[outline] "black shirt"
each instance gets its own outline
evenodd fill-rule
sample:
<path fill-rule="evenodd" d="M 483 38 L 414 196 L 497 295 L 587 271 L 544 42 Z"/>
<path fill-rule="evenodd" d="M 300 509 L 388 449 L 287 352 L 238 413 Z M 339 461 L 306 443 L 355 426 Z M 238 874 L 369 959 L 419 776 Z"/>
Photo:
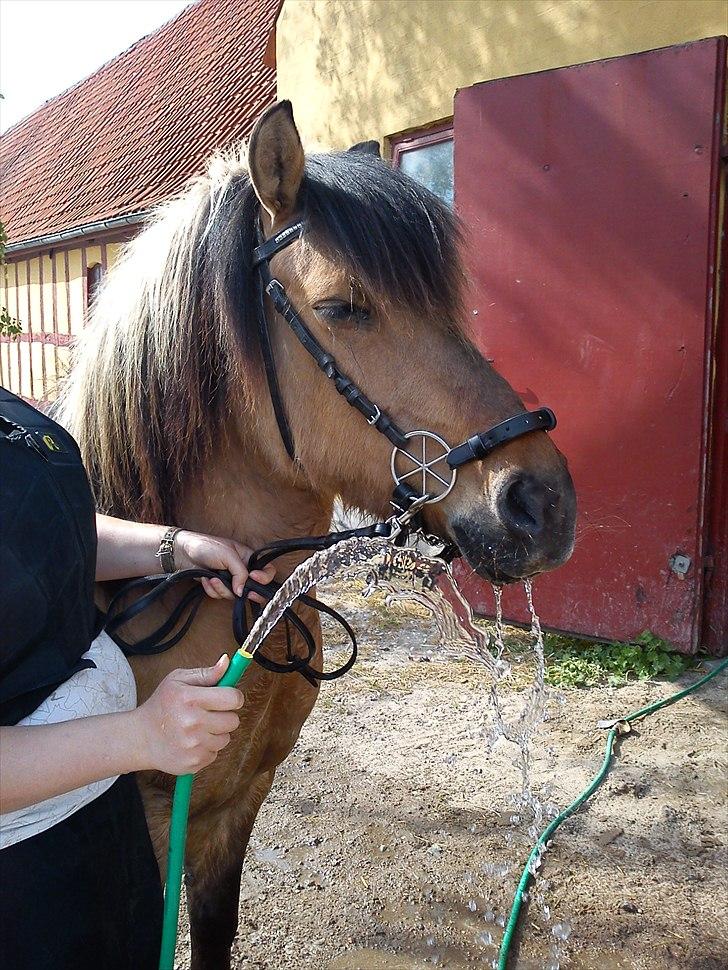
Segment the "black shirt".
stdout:
<path fill-rule="evenodd" d="M 35 710 L 41 702 L 76 671 L 95 665 L 82 657 L 101 628 L 93 596 L 96 561 L 96 534 L 94 501 L 76 441 L 61 426 L 8 391 L 0 387 L 0 724 L 14 724 Z"/>

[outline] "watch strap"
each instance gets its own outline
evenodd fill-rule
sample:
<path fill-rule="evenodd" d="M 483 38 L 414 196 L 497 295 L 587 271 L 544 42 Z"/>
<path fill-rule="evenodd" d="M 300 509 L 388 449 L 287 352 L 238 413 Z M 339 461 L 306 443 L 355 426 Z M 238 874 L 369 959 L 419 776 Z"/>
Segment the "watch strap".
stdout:
<path fill-rule="evenodd" d="M 160 543 L 159 549 L 155 555 L 159 559 L 163 572 L 169 574 L 174 573 L 176 569 L 174 557 L 174 541 L 177 534 L 182 530 L 178 527 L 170 527 L 165 532 Z"/>

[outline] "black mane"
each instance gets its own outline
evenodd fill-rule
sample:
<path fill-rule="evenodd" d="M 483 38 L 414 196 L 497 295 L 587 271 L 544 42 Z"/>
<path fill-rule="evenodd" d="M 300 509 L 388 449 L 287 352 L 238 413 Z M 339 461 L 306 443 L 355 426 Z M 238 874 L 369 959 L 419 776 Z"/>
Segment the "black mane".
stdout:
<path fill-rule="evenodd" d="M 357 151 L 307 157 L 306 173 L 300 197 L 312 244 L 355 267 L 360 282 L 368 290 L 398 304 L 451 315 L 456 310 L 460 292 L 460 270 L 457 222 L 450 209 L 422 185 L 377 158 Z"/>
<path fill-rule="evenodd" d="M 425 187 L 376 158 L 356 151 L 307 156 L 298 209 L 306 224 L 305 240 L 317 249 L 345 263 L 373 298 L 438 316 L 445 324 L 456 329 L 462 280 L 458 222 L 452 211 Z M 204 262 L 201 278 L 213 276 L 212 285 L 204 288 L 210 293 L 226 293 L 228 310 L 247 359 L 258 358 L 256 315 L 259 311 L 258 286 L 252 266 L 260 206 L 247 175 L 240 175 L 231 181 L 224 196 L 215 207 L 200 257 Z"/>

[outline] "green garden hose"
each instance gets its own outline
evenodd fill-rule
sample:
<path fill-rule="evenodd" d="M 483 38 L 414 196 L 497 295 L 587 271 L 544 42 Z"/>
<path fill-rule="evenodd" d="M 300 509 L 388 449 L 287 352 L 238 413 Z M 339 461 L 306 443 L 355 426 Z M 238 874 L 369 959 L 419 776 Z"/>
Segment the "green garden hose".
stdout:
<path fill-rule="evenodd" d="M 716 676 L 728 666 L 728 659 L 721 662 L 715 669 L 692 685 L 664 699 L 629 714 L 615 721 L 608 733 L 604 758 L 601 767 L 589 785 L 566 809 L 551 822 L 538 839 L 530 853 L 518 884 L 499 952 L 498 970 L 507 970 L 508 960 L 526 889 L 535 870 L 535 866 L 549 839 L 559 826 L 580 808 L 583 803 L 593 794 L 605 778 L 612 758 L 615 740 L 619 734 L 627 732 L 630 723 L 674 703 L 698 689 Z"/>
<path fill-rule="evenodd" d="M 160 954 L 159 970 L 174 970 L 174 962 L 179 919 L 180 900 L 189 809 L 194 775 L 190 774 L 178 777 L 174 792 L 170 824 L 167 875 L 165 889 L 162 938 Z M 233 654 L 227 670 L 216 686 L 235 686 L 245 672 L 254 657 L 242 648 Z"/>
<path fill-rule="evenodd" d="M 520 878 L 499 953 L 498 970 L 507 970 L 507 963 L 525 892 L 533 871 L 533 867 L 551 836 L 564 821 L 578 810 L 600 785 L 608 770 L 617 736 L 625 732 L 629 723 L 646 716 L 683 698 L 712 679 L 728 666 L 728 658 L 694 684 L 663 700 L 643 708 L 615 721 L 608 734 L 604 759 L 600 769 L 588 787 L 558 816 L 546 828 L 532 849 Z M 167 874 L 165 890 L 163 927 L 159 966 L 159 970 L 173 970 L 179 919 L 180 900 L 188 819 L 193 780 L 193 774 L 178 777 L 175 787 L 171 814 Z M 242 648 L 233 654 L 228 669 L 216 686 L 236 686 L 254 657 Z"/>

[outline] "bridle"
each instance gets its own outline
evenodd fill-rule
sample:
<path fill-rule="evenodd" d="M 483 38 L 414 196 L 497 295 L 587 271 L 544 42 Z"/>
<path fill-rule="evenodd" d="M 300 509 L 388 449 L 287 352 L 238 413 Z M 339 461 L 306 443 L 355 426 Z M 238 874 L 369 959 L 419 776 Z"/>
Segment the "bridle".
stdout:
<path fill-rule="evenodd" d="M 289 299 L 282 283 L 271 274 L 270 259 L 304 235 L 305 223 L 299 220 L 285 226 L 265 241 L 259 227 L 259 244 L 253 251 L 252 270 L 257 272 L 259 284 L 258 335 L 269 391 L 280 435 L 289 458 L 295 462 L 295 444 L 280 389 L 266 312 L 265 296 L 346 402 L 360 412 L 371 427 L 388 439 L 392 446 L 390 468 L 394 483 L 391 518 L 361 528 L 274 542 L 252 554 L 247 568 L 252 572 L 289 553 L 321 551 L 349 538 L 386 538 L 401 545 L 412 535 L 420 535 L 431 545 L 441 546 L 437 556 L 449 562 L 459 554 L 457 546 L 425 533 L 420 513 L 424 506 L 442 501 L 454 489 L 459 468 L 526 434 L 539 430 L 550 431 L 557 425 L 554 413 L 548 408 L 521 412 L 452 448 L 442 437 L 429 430 L 403 431 L 386 412 L 368 398 L 355 383 L 340 370 L 334 357 L 320 344 Z M 219 578 L 232 589 L 230 573 L 190 568 L 167 576 L 142 577 L 125 585 L 110 602 L 105 627 L 126 654 L 161 653 L 178 643 L 189 630 L 205 594 L 199 584 L 191 585 L 165 620 L 143 640 L 132 643 L 122 638 L 119 629 L 162 597 L 182 579 Z M 311 684 L 340 677 L 354 665 L 357 653 L 356 635 L 345 619 L 317 598 L 301 595 L 298 601 L 337 620 L 350 638 L 352 653 L 344 665 L 334 671 L 322 672 L 311 665 L 317 648 L 315 636 L 296 612 L 289 607 L 284 614 L 287 643 L 287 662 L 283 664 L 268 659 L 259 648 L 253 657 L 263 668 L 278 673 L 300 672 Z M 254 621 L 263 609 L 247 599 L 251 590 L 270 600 L 282 584 L 273 581 L 265 587 L 248 578 L 241 596 L 236 597 L 233 609 L 233 636 L 240 647 L 246 642 L 251 628 L 246 603 Z M 293 627 L 306 647 L 306 657 L 295 654 L 290 636 Z M 124 597 L 152 587 L 127 607 L 120 606 Z M 432 442 L 438 450 L 432 459 Z"/>
<path fill-rule="evenodd" d="M 304 235 L 306 223 L 297 220 L 285 226 L 265 241 L 259 226 L 259 244 L 253 251 L 252 269 L 258 273 L 260 311 L 258 315 L 259 340 L 271 399 L 280 434 L 288 456 L 295 462 L 295 446 L 280 388 L 265 307 L 265 295 L 304 348 L 346 401 L 363 415 L 369 425 L 389 440 L 393 447 L 390 464 L 394 487 L 391 503 L 395 514 L 392 524 L 404 529 L 424 506 L 442 501 L 454 488 L 459 468 L 473 461 L 482 460 L 495 449 L 526 434 L 539 430 L 550 431 L 556 426 L 555 414 L 548 408 L 521 412 L 483 432 L 475 434 L 453 448 L 440 436 L 429 430 L 403 431 L 386 412 L 368 398 L 355 383 L 340 370 L 335 359 L 318 341 L 291 302 L 282 283 L 272 275 L 270 264 L 272 258 Z M 435 458 L 428 459 L 428 442 L 434 443 L 439 450 Z M 408 482 L 413 479 L 420 483 L 419 491 Z"/>

